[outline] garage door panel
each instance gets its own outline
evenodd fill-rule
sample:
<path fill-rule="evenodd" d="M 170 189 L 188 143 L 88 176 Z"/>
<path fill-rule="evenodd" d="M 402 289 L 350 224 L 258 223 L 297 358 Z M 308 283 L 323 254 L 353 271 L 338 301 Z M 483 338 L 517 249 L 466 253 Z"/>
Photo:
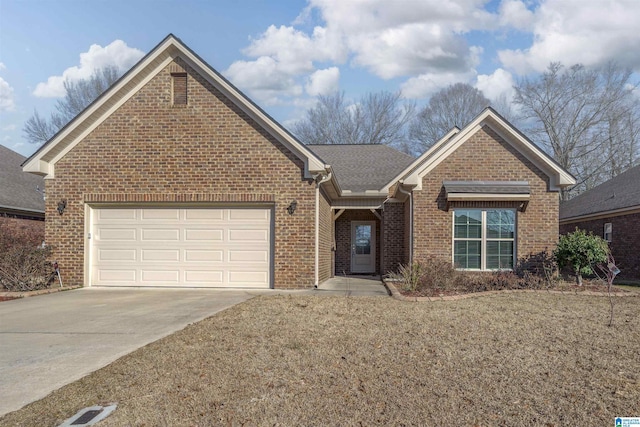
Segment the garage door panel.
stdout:
<path fill-rule="evenodd" d="M 204 241 L 219 242 L 223 241 L 224 237 L 224 231 L 221 229 L 203 229 L 191 228 L 185 230 L 185 241 Z"/>
<path fill-rule="evenodd" d="M 261 220 L 267 222 L 268 222 L 269 218 L 269 211 L 265 210 L 249 209 L 238 209 L 234 210 L 229 210 L 229 219 L 231 222 L 238 221 L 246 221 L 248 220 L 253 221 L 257 221 Z"/>
<path fill-rule="evenodd" d="M 100 261 L 118 261 L 122 262 L 129 261 L 136 261 L 136 255 L 137 251 L 133 249 L 129 250 L 119 249 L 99 249 L 97 252 L 97 256 Z"/>
<path fill-rule="evenodd" d="M 185 282 L 190 285 L 195 285 L 199 284 L 203 285 L 216 286 L 214 285 L 222 286 L 224 283 L 224 279 L 223 281 L 224 274 L 222 270 L 209 270 L 201 271 L 193 270 L 185 271 Z"/>
<path fill-rule="evenodd" d="M 134 284 L 136 281 L 136 269 L 100 269 L 98 275 L 99 273 L 99 280 L 101 281 L 108 282 L 112 281 L 125 284 Z"/>
<path fill-rule="evenodd" d="M 176 284 L 179 282 L 180 272 L 179 270 L 175 270 L 143 269 L 141 272 L 141 281 L 148 284 L 153 285 L 159 285 L 171 283 Z"/>
<path fill-rule="evenodd" d="M 229 271 L 229 285 L 233 286 L 245 284 L 253 284 L 257 285 L 263 283 L 268 280 L 268 276 L 266 272 L 260 271 Z"/>
<path fill-rule="evenodd" d="M 262 229 L 229 229 L 229 242 L 264 242 L 268 241 L 269 237 L 269 231 Z"/>
<path fill-rule="evenodd" d="M 101 228 L 100 233 L 96 233 L 96 238 L 102 240 L 125 241 L 136 241 L 137 231 L 135 228 Z"/>
<path fill-rule="evenodd" d="M 176 262 L 180 261 L 180 250 L 166 250 L 146 249 L 142 249 L 141 252 L 141 261 L 171 261 Z"/>
<path fill-rule="evenodd" d="M 180 233 L 179 229 L 171 228 L 169 229 L 142 229 L 142 235 L 141 240 L 146 241 L 179 241 L 180 237 Z"/>
<path fill-rule="evenodd" d="M 201 220 L 206 220 L 206 222 L 210 222 L 212 220 L 223 220 L 224 216 L 224 210 L 220 209 L 188 209 L 185 213 L 185 219 L 189 221 L 194 221 L 198 222 Z"/>
<path fill-rule="evenodd" d="M 238 250 L 229 250 L 229 262 L 268 262 L 268 251 L 260 251 Z"/>
<path fill-rule="evenodd" d="M 192 262 L 210 262 L 223 261 L 223 250 L 185 250 L 185 261 Z"/>
<path fill-rule="evenodd" d="M 141 209 L 141 218 L 143 221 L 148 220 L 164 220 L 162 221 L 171 220 L 178 221 L 180 218 L 180 210 L 176 209 L 164 209 L 160 208 L 158 209 Z"/>
<path fill-rule="evenodd" d="M 100 209 L 96 217 L 99 220 L 135 220 L 137 214 L 136 210 L 130 209 Z"/>
<path fill-rule="evenodd" d="M 269 287 L 271 274 L 271 209 L 243 208 L 182 208 L 174 209 L 158 208 L 110 209 L 96 209 L 93 214 L 91 260 L 91 284 L 109 286 L 180 286 L 225 287 Z"/>

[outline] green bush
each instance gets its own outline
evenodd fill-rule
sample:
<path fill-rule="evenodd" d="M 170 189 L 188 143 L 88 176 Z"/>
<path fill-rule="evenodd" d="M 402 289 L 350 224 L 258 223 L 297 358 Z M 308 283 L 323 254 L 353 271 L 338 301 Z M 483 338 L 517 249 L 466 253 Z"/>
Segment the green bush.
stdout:
<path fill-rule="evenodd" d="M 610 251 L 607 242 L 600 237 L 576 228 L 574 232 L 569 233 L 560 237 L 557 247 L 554 251 L 554 255 L 560 268 L 569 267 L 575 275 L 578 285 L 582 287 L 582 276 L 593 274 L 593 266 L 599 263 L 606 263 Z"/>

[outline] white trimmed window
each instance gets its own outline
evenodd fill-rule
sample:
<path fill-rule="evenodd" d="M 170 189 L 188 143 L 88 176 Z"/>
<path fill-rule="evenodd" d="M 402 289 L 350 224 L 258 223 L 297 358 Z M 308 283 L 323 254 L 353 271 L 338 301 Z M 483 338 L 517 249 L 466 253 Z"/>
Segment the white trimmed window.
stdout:
<path fill-rule="evenodd" d="M 604 240 L 610 243 L 611 241 L 612 243 L 612 223 L 605 223 L 604 225 L 604 229 L 603 236 Z"/>
<path fill-rule="evenodd" d="M 454 209 L 453 214 L 453 261 L 456 268 L 475 270 L 486 270 L 513 269 L 514 265 L 516 246 L 516 211 L 512 209 Z"/>

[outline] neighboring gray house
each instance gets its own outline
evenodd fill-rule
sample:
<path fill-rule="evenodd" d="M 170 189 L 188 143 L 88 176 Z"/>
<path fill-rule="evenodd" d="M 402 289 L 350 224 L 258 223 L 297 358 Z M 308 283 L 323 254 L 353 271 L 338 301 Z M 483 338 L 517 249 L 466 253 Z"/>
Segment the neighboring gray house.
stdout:
<path fill-rule="evenodd" d="M 27 158 L 13 151 L 6 147 L 0 145 L 0 217 L 6 217 L 27 220 L 31 220 L 44 221 L 45 211 L 45 204 L 43 195 L 44 189 L 44 179 L 40 176 L 23 172 L 21 165 Z"/>
<path fill-rule="evenodd" d="M 560 233 L 565 234 L 578 228 L 586 231 L 590 231 L 608 241 L 613 255 L 621 272 L 618 279 L 640 280 L 640 165 L 630 169 L 592 189 L 583 193 L 568 201 L 561 203 L 560 208 Z"/>

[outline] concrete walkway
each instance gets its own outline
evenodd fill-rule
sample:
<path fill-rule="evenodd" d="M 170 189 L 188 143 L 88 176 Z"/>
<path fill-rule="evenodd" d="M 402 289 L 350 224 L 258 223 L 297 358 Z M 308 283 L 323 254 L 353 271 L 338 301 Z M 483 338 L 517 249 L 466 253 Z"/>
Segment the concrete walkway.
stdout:
<path fill-rule="evenodd" d="M 389 296 L 389 292 L 382 282 L 379 276 L 336 276 L 322 283 L 314 292 L 317 294 L 326 294 L 352 296 Z"/>

